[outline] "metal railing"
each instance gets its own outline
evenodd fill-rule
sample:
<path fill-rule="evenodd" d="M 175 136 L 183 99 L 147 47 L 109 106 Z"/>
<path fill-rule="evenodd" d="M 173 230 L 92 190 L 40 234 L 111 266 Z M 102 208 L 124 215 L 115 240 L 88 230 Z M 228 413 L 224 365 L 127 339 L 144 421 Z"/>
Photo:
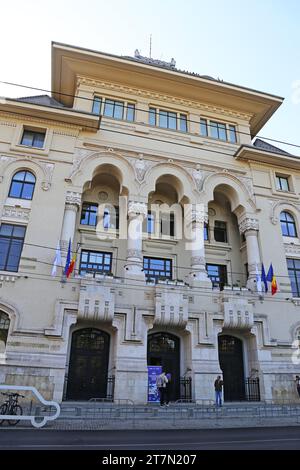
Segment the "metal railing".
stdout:
<path fill-rule="evenodd" d="M 88 400 L 97 401 L 102 401 L 113 402 L 114 400 L 115 380 L 115 376 L 111 375 L 113 376 L 107 376 L 106 383 L 107 383 L 106 394 L 104 397 L 100 397 L 94 396 L 96 397 L 92 397 Z M 65 377 L 63 395 L 63 401 L 70 400 L 72 400 L 72 397 L 68 397 L 67 388 L 68 390 L 68 376 L 66 373 Z"/>

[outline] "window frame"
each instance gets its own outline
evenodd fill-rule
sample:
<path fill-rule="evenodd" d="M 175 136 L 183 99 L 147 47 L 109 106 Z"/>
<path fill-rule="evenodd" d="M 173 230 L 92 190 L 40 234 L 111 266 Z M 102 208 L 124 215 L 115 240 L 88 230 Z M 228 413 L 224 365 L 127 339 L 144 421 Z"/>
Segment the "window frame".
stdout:
<path fill-rule="evenodd" d="M 79 274 L 80 276 L 85 275 L 89 273 L 92 273 L 94 277 L 95 275 L 96 274 L 112 274 L 112 269 L 113 253 L 111 252 L 97 251 L 89 249 L 82 249 L 80 255 L 79 270 Z M 91 254 L 102 255 L 102 263 L 91 262 L 90 260 L 90 256 Z M 99 269 L 91 268 L 88 267 L 84 268 L 82 266 L 83 264 L 88 265 L 94 265 L 103 266 L 103 269 Z M 109 255 L 110 261 L 109 265 L 105 262 L 105 257 Z M 85 263 L 82 259 L 83 255 L 84 255 L 87 254 L 87 260 Z M 109 269 L 109 270 L 104 269 L 104 266 L 109 266 Z"/>
<path fill-rule="evenodd" d="M 32 148 L 37 149 L 45 149 L 46 133 L 46 131 L 39 130 L 35 130 L 30 128 L 24 127 L 23 130 L 20 141 L 20 145 L 23 146 Z M 27 132 L 33 134 L 33 139 L 31 144 L 29 144 L 23 143 L 23 141 Z M 43 135 L 43 141 L 41 146 L 38 146 L 34 145 L 34 137 L 38 135 Z"/>
<path fill-rule="evenodd" d="M 8 247 L 6 251 L 6 253 L 5 262 L 1 263 L 0 261 L 0 271 L 14 272 L 18 272 L 24 244 L 24 242 L 26 234 L 26 226 L 22 225 L 14 224 L 7 223 L 5 222 L 0 224 L 0 245 L 1 247 L 1 240 L 8 240 Z M 13 241 L 16 240 L 22 244 L 20 244 L 19 257 L 18 262 L 16 266 L 16 269 L 8 269 L 8 262 L 9 258 L 11 255 L 11 250 L 13 246 Z M 12 230 L 12 234 L 8 236 L 9 235 L 2 235 L 1 230 L 3 226 L 8 226 L 13 227 Z M 20 228 L 24 229 L 24 233 L 23 237 L 13 235 L 15 228 Z M 3 263 L 3 268 L 2 266 Z"/>
<path fill-rule="evenodd" d="M 236 124 L 234 124 L 204 117 L 200 117 L 199 131 L 200 137 L 207 137 L 223 142 L 228 142 L 234 144 L 238 144 L 238 139 L 237 135 L 238 133 Z M 225 133 L 226 138 L 224 139 L 220 138 L 220 132 L 221 126 Z M 217 136 L 212 135 L 212 128 L 217 130 Z M 234 134 L 234 140 L 232 137 Z"/>
<path fill-rule="evenodd" d="M 16 172 L 15 172 L 11 180 L 10 188 L 9 189 L 8 196 L 9 198 L 20 199 L 29 201 L 33 199 L 34 192 L 36 183 L 36 177 L 32 171 L 27 169 L 23 169 Z M 21 184 L 21 187 L 20 196 L 11 195 L 11 192 L 13 188 L 14 184 Z M 30 198 L 24 197 L 23 198 L 24 187 L 33 187 L 32 191 L 31 196 Z M 34 182 L 28 181 L 26 181 L 26 177 L 28 173 L 29 174 L 33 176 L 34 180 Z M 16 179 L 17 175 L 21 173 L 24 173 L 24 178 L 23 180 L 19 179 L 20 180 Z"/>
<path fill-rule="evenodd" d="M 121 121 L 135 122 L 136 112 L 136 103 L 132 101 L 129 101 L 121 99 L 108 97 L 103 97 L 96 94 L 93 99 L 92 110 L 92 114 L 98 115 L 107 118 L 116 120 Z M 105 108 L 107 102 L 111 102 L 113 109 L 112 116 L 104 114 Z M 122 117 L 117 117 L 114 115 L 116 107 L 120 107 L 120 103 L 122 107 Z M 129 119 L 128 117 L 131 112 L 132 116 L 132 119 Z M 95 111 L 96 103 L 99 111 Z M 129 112 L 130 109 L 130 113 Z"/>
<path fill-rule="evenodd" d="M 176 111 L 168 109 L 151 106 L 149 106 L 149 114 L 148 123 L 150 126 L 159 127 L 160 129 L 164 129 L 168 130 L 177 131 L 184 133 L 188 133 L 188 114 L 180 111 Z M 170 114 L 176 115 L 176 128 L 167 126 L 160 126 L 160 120 L 161 116 L 164 116 L 164 112 L 167 120 L 167 124 L 169 124 L 169 120 L 175 118 L 172 116 Z M 183 125 L 184 122 L 184 127 Z"/>
<path fill-rule="evenodd" d="M 292 214 L 288 211 L 285 210 L 280 212 L 280 218 L 279 216 L 281 229 L 282 236 L 292 238 L 298 238 L 296 222 L 294 215 Z M 286 218 L 287 214 L 292 219 L 291 221 L 287 220 L 287 217 L 284 221 L 282 218 L 282 216 L 284 213 Z M 283 233 L 282 227 L 283 229 L 283 223 L 286 229 L 287 233 L 288 234 Z M 294 231 L 294 234 L 290 234 L 290 226 L 292 226 Z"/>
<path fill-rule="evenodd" d="M 275 173 L 276 190 L 278 191 L 287 192 L 291 192 L 290 183 L 289 179 L 290 180 L 289 176 L 286 176 Z M 282 188 L 282 180 L 285 180 L 287 185 L 287 189 Z"/>
<path fill-rule="evenodd" d="M 170 258 L 165 258 L 149 256 L 144 256 L 143 259 L 143 271 L 144 271 L 147 282 L 153 282 L 157 283 L 159 279 L 160 280 L 172 280 L 173 278 L 173 260 Z M 151 268 L 151 264 L 150 264 L 152 260 L 156 260 L 163 261 L 164 269 L 162 270 L 153 268 L 152 270 Z M 167 273 L 168 271 L 170 274 L 170 276 L 164 276 L 153 274 L 147 274 L 148 271 L 155 271 Z M 145 266 L 145 261 L 148 261 L 148 267 Z M 167 269 L 166 264 L 169 263 L 169 269 Z"/>
<path fill-rule="evenodd" d="M 227 229 L 228 225 L 226 221 L 216 220 L 214 222 L 214 238 L 215 242 L 220 243 L 228 243 L 228 231 Z M 220 234 L 221 232 L 225 234 L 225 239 L 221 241 L 216 239 L 216 231 L 219 231 Z M 224 228 L 220 227 L 216 227 L 216 223 L 224 224 Z"/>
<path fill-rule="evenodd" d="M 8 314 L 2 310 L 0 310 L 0 341 L 3 341 L 4 343 L 4 350 L 5 352 L 10 325 L 11 322 Z M 1 350 L 0 353 L 1 355 Z"/>
<path fill-rule="evenodd" d="M 227 265 L 212 263 L 206 263 L 206 268 L 207 274 L 212 283 L 213 288 L 214 287 L 219 287 L 222 291 L 224 288 L 228 283 L 228 278 Z M 218 274 L 217 276 L 209 275 L 209 266 L 218 268 Z M 214 277 L 218 277 L 220 278 L 219 282 L 214 279 Z"/>
<path fill-rule="evenodd" d="M 80 219 L 80 225 L 97 227 L 98 215 L 98 203 L 91 202 L 85 201 L 82 205 Z M 84 210 L 88 215 L 88 221 L 87 223 L 83 223 L 83 214 Z M 96 213 L 95 222 L 95 224 L 93 224 L 89 223 L 93 213 L 94 214 Z M 95 211 L 86 209 L 85 206 L 92 206 L 96 207 L 96 212 Z"/>
<path fill-rule="evenodd" d="M 291 285 L 293 297 L 300 297 L 300 259 L 298 258 L 287 258 L 287 267 Z M 293 290 L 293 281 L 296 286 L 296 292 L 294 291 Z M 293 261 L 293 265 L 291 268 L 289 265 L 289 261 Z M 295 261 L 299 262 L 299 268 L 295 266 Z M 291 272 L 294 273 L 294 279 L 291 278 Z"/>

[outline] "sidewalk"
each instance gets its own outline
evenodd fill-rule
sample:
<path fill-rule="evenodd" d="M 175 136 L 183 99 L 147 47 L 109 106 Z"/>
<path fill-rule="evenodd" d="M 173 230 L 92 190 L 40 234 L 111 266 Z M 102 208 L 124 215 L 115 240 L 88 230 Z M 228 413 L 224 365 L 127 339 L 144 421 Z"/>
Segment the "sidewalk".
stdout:
<path fill-rule="evenodd" d="M 60 417 L 54 421 L 48 423 L 43 429 L 62 430 L 100 430 L 161 429 L 199 429 L 248 427 L 295 426 L 300 426 L 300 404 L 286 404 L 280 405 L 259 403 L 235 404 L 226 404 L 219 409 L 213 405 L 196 405 L 191 403 L 183 404 L 171 404 L 169 408 L 152 405 L 121 405 L 110 403 L 70 403 L 66 402 L 62 404 Z M 32 428 L 29 423 L 20 422 L 15 428 Z M 42 416 L 45 410 L 41 409 L 36 412 Z M 6 428 L 6 423 L 3 424 L 0 429 Z"/>

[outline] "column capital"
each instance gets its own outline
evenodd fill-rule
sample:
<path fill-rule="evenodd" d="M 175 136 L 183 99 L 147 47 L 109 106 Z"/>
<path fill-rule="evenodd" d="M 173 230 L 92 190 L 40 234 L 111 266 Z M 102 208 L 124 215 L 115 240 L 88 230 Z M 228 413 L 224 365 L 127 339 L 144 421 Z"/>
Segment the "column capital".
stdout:
<path fill-rule="evenodd" d="M 187 224 L 194 223 L 202 223 L 200 224 L 208 223 L 208 210 L 201 204 L 196 204 L 195 206 L 193 205 L 192 204 L 190 208 L 189 206 L 185 212 L 185 216 Z"/>
<path fill-rule="evenodd" d="M 80 207 L 81 203 L 81 193 L 72 191 L 67 191 L 66 196 L 65 204 L 71 209 L 70 205 L 71 206 L 75 206 L 76 208 L 76 209 Z"/>
<path fill-rule="evenodd" d="M 134 217 L 140 215 L 144 216 L 142 217 L 147 217 L 148 211 L 148 207 L 146 203 L 144 203 L 136 201 L 129 201 L 128 204 L 128 214 L 130 217 Z"/>
<path fill-rule="evenodd" d="M 239 230 L 241 234 L 251 230 L 258 231 L 259 229 L 259 224 L 258 219 L 257 219 L 253 217 L 244 217 L 239 220 Z"/>

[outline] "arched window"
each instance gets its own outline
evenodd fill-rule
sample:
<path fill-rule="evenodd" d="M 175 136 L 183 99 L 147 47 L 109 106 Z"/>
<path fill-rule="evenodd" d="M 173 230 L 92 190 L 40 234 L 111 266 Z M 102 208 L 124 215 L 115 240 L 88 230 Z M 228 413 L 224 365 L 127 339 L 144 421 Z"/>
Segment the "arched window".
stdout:
<path fill-rule="evenodd" d="M 34 175 L 29 171 L 26 170 L 18 172 L 13 176 L 9 192 L 9 197 L 30 200 L 32 199 L 35 186 L 36 179 Z"/>
<path fill-rule="evenodd" d="M 282 234 L 284 236 L 293 237 L 297 237 L 296 225 L 295 222 L 294 218 L 289 212 L 283 211 L 280 215 L 280 219 Z"/>
<path fill-rule="evenodd" d="M 3 353 L 5 350 L 8 333 L 10 322 L 9 318 L 7 314 L 1 311 L 0 312 L 0 353 Z"/>

